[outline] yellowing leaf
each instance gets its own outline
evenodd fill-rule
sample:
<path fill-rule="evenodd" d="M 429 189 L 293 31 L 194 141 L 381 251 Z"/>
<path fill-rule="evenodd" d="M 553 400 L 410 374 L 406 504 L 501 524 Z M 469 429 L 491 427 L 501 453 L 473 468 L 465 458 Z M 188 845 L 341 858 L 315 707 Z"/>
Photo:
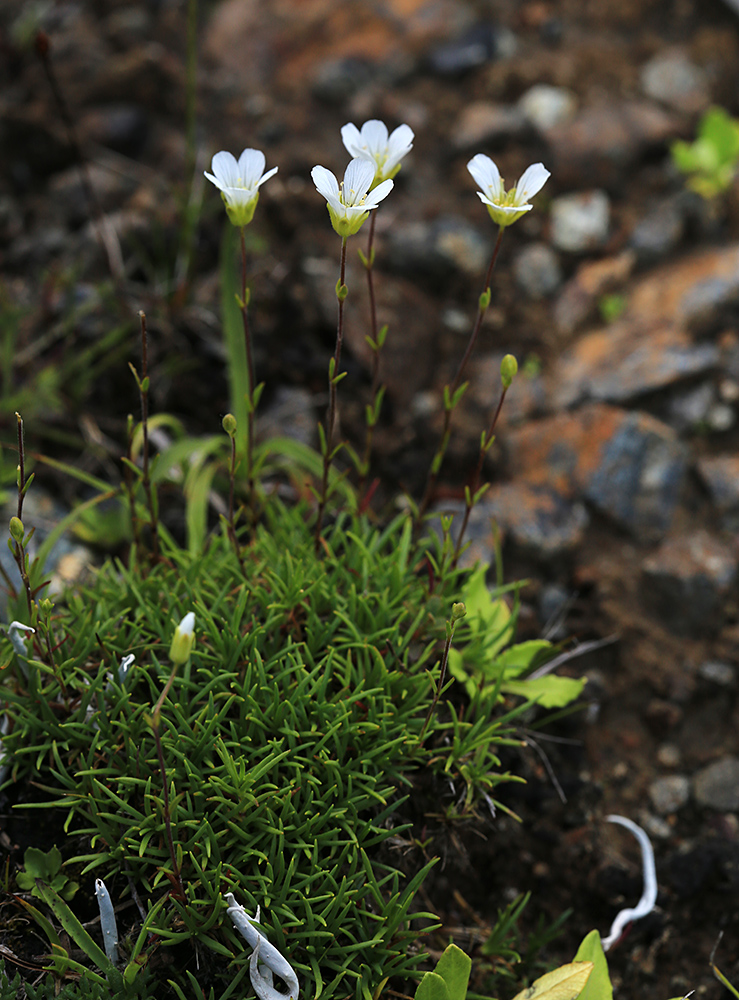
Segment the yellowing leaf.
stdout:
<path fill-rule="evenodd" d="M 531 986 L 517 994 L 514 1000 L 576 1000 L 583 989 L 593 968 L 593 962 L 573 962 L 552 971 L 536 980 Z"/>

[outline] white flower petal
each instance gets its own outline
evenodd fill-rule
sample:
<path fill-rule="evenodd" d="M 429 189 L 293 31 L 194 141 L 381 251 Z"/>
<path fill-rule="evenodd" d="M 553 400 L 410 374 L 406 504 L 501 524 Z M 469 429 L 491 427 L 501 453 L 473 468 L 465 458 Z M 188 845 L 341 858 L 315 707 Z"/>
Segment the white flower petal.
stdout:
<path fill-rule="evenodd" d="M 498 199 L 501 195 L 503 186 L 499 171 L 492 159 L 484 154 L 478 154 L 467 163 L 467 169 L 475 181 L 486 194 Z"/>
<path fill-rule="evenodd" d="M 266 161 L 264 153 L 259 150 L 248 148 L 243 150 L 238 161 L 238 181 L 234 186 L 242 187 L 251 189 L 255 188 L 264 171 Z"/>
<path fill-rule="evenodd" d="M 542 163 L 537 163 L 528 167 L 521 176 L 516 186 L 516 201 L 520 203 L 527 202 L 539 192 L 551 175 L 549 171 L 544 167 Z"/>
<path fill-rule="evenodd" d="M 332 197 L 338 198 L 340 190 L 339 184 L 334 174 L 329 170 L 323 166 L 317 165 L 312 168 L 311 176 L 318 192 L 329 201 Z"/>
<path fill-rule="evenodd" d="M 263 184 L 270 178 L 278 172 L 279 167 L 275 167 L 262 175 L 258 182 L 257 187 L 259 187 Z"/>
<path fill-rule="evenodd" d="M 364 205 L 364 209 L 374 209 L 390 192 L 394 185 L 393 180 L 389 179 L 381 183 L 370 192 Z"/>
<path fill-rule="evenodd" d="M 356 157 L 362 155 L 362 144 L 361 135 L 356 126 L 352 123 L 348 123 L 342 127 L 341 132 L 342 140 L 345 147 L 352 157 Z"/>
<path fill-rule="evenodd" d="M 399 162 L 410 150 L 413 144 L 414 134 L 408 125 L 402 124 L 396 128 L 390 136 L 388 141 L 387 154 L 387 159 L 384 165 L 383 172 L 386 174 L 392 172 Z"/>
<path fill-rule="evenodd" d="M 212 162 L 212 169 L 213 173 L 217 179 L 217 185 L 219 188 L 238 185 L 239 169 L 238 163 L 232 153 L 225 151 L 220 151 L 214 155 Z"/>
<path fill-rule="evenodd" d="M 373 158 L 384 155 L 387 149 L 388 143 L 388 131 L 386 125 L 380 120 L 373 119 L 364 123 L 361 130 L 361 137 L 362 143 Z"/>
<path fill-rule="evenodd" d="M 373 164 L 366 160 L 359 158 L 351 160 L 345 171 L 342 198 L 342 202 L 346 205 L 356 205 L 365 198 L 375 175 L 375 168 Z"/>

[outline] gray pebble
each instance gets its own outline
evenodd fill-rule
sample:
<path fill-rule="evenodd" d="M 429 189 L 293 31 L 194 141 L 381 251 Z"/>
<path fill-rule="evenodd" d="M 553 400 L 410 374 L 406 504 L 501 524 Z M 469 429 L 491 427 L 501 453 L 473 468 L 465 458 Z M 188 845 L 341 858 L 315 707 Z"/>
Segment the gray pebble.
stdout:
<path fill-rule="evenodd" d="M 599 248 L 605 243 L 608 237 L 610 216 L 610 202 L 606 193 L 600 189 L 587 192 L 579 192 L 554 199 L 551 206 L 551 240 L 557 248 L 568 252 L 579 253 Z"/>
<path fill-rule="evenodd" d="M 739 758 L 732 756 L 727 756 L 702 769 L 693 777 L 693 792 L 696 802 L 701 806 L 725 812 L 736 811 L 739 807 Z"/>

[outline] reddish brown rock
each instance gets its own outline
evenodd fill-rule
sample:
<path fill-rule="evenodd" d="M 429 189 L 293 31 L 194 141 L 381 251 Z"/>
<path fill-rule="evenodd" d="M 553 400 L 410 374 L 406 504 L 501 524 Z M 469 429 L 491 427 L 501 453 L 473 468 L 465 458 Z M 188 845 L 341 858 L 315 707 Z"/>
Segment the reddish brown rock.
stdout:
<path fill-rule="evenodd" d="M 554 313 L 557 326 L 562 332 L 571 333 L 593 314 L 600 296 L 622 286 L 632 272 L 636 259 L 634 252 L 628 250 L 616 256 L 594 261 L 585 261 L 564 287 L 555 305 Z"/>
<path fill-rule="evenodd" d="M 595 404 L 572 413 L 565 413 L 529 424 L 507 435 L 506 443 L 513 473 L 534 483 L 547 484 L 565 496 L 585 499 L 629 532 L 642 540 L 658 540 L 667 532 L 680 499 L 687 466 L 686 451 L 671 428 L 645 413 L 624 411 L 615 407 Z"/>
<path fill-rule="evenodd" d="M 687 334 L 669 322 L 647 330 L 636 318 L 629 318 L 584 336 L 568 351 L 559 358 L 552 373 L 552 402 L 555 408 L 565 408 L 587 400 L 596 400 L 619 403 L 632 400 L 643 394 L 672 385 L 682 380 L 711 372 L 719 363 L 719 349 L 712 343 L 694 343 Z"/>

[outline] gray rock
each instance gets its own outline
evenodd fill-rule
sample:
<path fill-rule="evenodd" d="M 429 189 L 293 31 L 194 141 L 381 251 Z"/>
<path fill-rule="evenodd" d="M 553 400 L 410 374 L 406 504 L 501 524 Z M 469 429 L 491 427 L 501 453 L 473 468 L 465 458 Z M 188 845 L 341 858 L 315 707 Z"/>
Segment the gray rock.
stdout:
<path fill-rule="evenodd" d="M 642 568 L 644 599 L 655 608 L 669 628 L 681 635 L 698 635 L 713 632 L 723 622 L 725 597 L 737 579 L 737 560 L 722 540 L 702 530 L 666 540 L 658 551 L 644 561 Z"/>
<path fill-rule="evenodd" d="M 708 381 L 681 391 L 673 393 L 667 405 L 666 420 L 679 432 L 693 431 L 706 425 L 707 419 L 715 400 L 715 391 L 713 385 Z"/>
<path fill-rule="evenodd" d="M 259 413 L 258 429 L 261 437 L 284 436 L 315 448 L 317 440 L 317 416 L 312 395 L 307 389 L 299 386 L 279 386 L 264 411 Z"/>
<path fill-rule="evenodd" d="M 739 810 L 739 758 L 732 756 L 727 756 L 702 769 L 693 777 L 693 794 L 696 801 L 700 806 L 726 812 Z"/>
<path fill-rule="evenodd" d="M 589 399 L 613 402 L 628 402 L 643 395 L 713 371 L 719 360 L 719 349 L 712 343 L 693 344 L 687 336 L 671 326 L 651 327 L 636 317 L 615 322 L 609 327 L 584 336 L 558 360 L 553 373 L 553 402 L 559 408 L 568 407 Z M 689 412 L 677 414 L 685 427 L 697 414 L 694 408 Z M 707 408 L 714 399 L 711 389 L 711 398 L 704 401 Z M 698 420 L 703 419 L 707 410 L 698 412 Z"/>
<path fill-rule="evenodd" d="M 681 113 L 695 114 L 705 110 L 710 100 L 707 74 L 691 62 L 681 49 L 658 53 L 643 66 L 640 74 L 642 91 L 649 97 Z"/>
<path fill-rule="evenodd" d="M 556 490 L 544 484 L 534 484 L 522 482 L 492 486 L 481 507 L 489 522 L 491 517 L 504 532 L 504 536 L 518 549 L 542 562 L 555 560 L 575 550 L 582 542 L 589 518 L 583 503 L 567 499 Z"/>
<path fill-rule="evenodd" d="M 311 83 L 311 89 L 316 98 L 328 104 L 340 106 L 345 104 L 349 99 L 369 85 L 373 75 L 373 69 L 367 61 L 354 57 L 344 57 L 342 58 L 328 59 L 320 64 Z"/>
<path fill-rule="evenodd" d="M 536 84 L 523 94 L 519 100 L 518 107 L 532 125 L 540 132 L 544 132 L 556 126 L 569 121 L 573 118 L 577 107 L 577 99 L 575 94 L 570 90 L 545 84 Z"/>
<path fill-rule="evenodd" d="M 679 500 L 687 468 L 687 451 L 668 427 L 640 413 L 634 412 L 627 415 L 602 451 L 600 463 L 587 484 L 584 493 L 588 500 L 635 536 L 645 541 L 662 538 L 669 528 Z"/>
<path fill-rule="evenodd" d="M 669 815 L 674 813 L 687 803 L 690 797 L 690 781 L 685 775 L 671 775 L 656 779 L 649 787 L 648 792 L 653 808 L 661 815 Z"/>
<path fill-rule="evenodd" d="M 517 254 L 513 264 L 514 278 L 519 288 L 533 301 L 552 296 L 561 286 L 563 278 L 559 259 L 556 253 L 545 243 L 533 243 L 528 245 Z"/>
<path fill-rule="evenodd" d="M 580 253 L 599 248 L 606 242 L 609 230 L 610 214 L 610 202 L 605 192 L 601 189 L 562 196 L 553 200 L 551 207 L 551 240 L 557 248 L 571 253 Z"/>
<path fill-rule="evenodd" d="M 716 661 L 705 661 L 698 667 L 698 675 L 703 679 L 719 687 L 728 688 L 733 686 L 736 680 L 736 672 L 735 667 L 728 663 Z"/>

